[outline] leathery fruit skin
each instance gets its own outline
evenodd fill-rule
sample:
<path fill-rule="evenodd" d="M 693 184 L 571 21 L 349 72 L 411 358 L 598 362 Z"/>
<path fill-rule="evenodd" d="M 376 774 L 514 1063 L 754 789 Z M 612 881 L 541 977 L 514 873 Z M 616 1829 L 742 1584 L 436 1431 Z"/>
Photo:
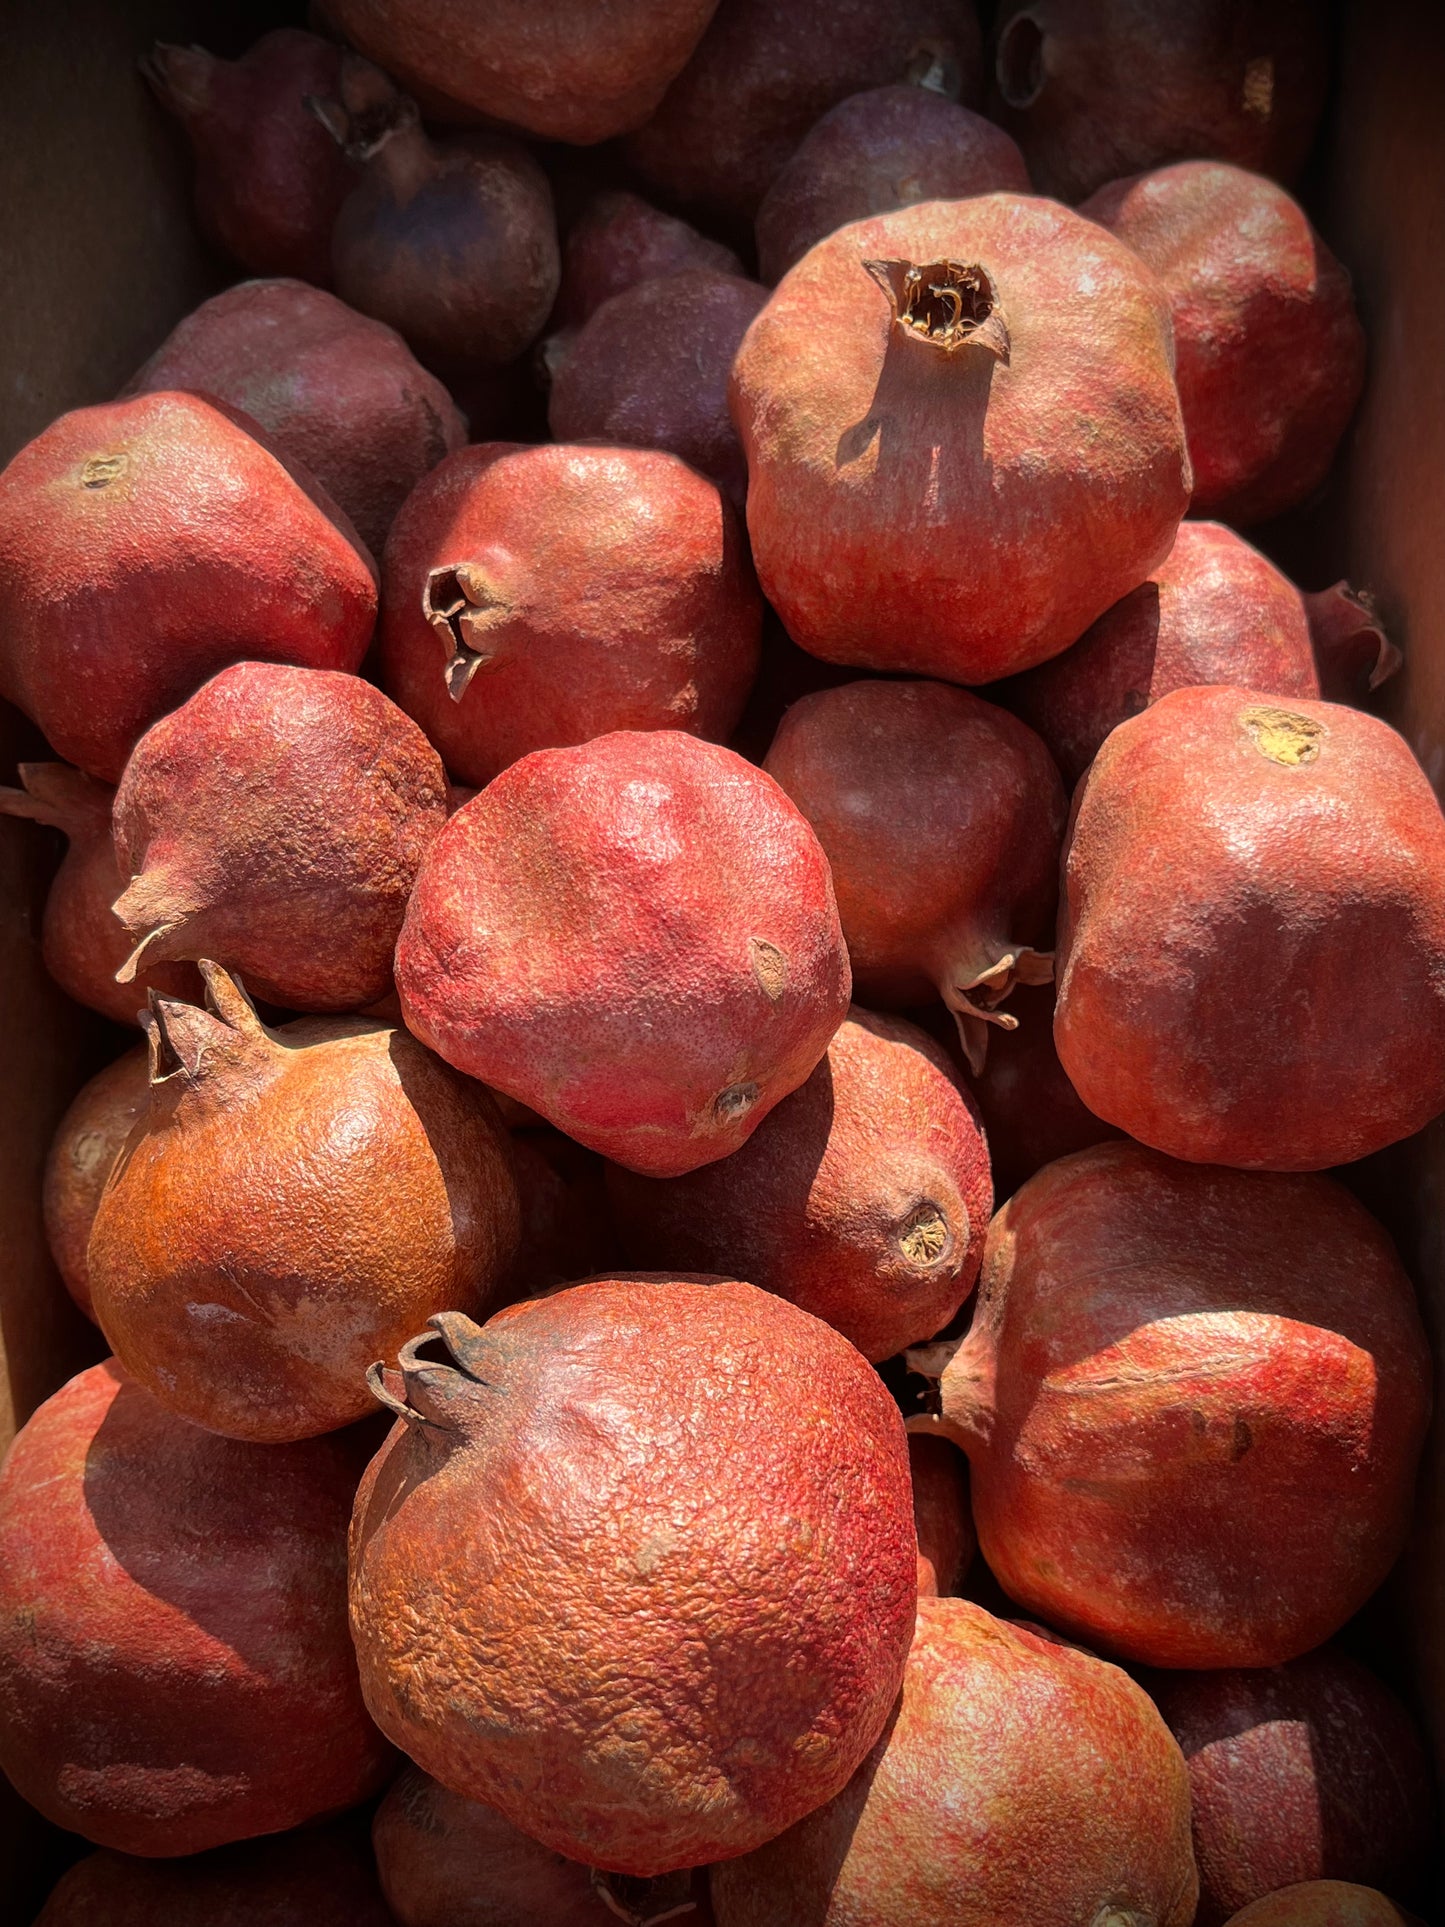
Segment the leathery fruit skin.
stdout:
<path fill-rule="evenodd" d="M 995 1618 L 969 1600 L 923 1598 L 898 1706 L 875 1749 L 840 1796 L 758 1851 L 712 1868 L 711 1891 L 718 1927 L 1001 1927 L 1060 1927 L 1190 1927 L 1198 1885 L 1189 1840 L 1189 1787 L 1179 1750 L 1144 1693 L 1123 1672 L 1036 1628 Z"/>
<path fill-rule="evenodd" d="M 1088 1108 L 1143 1142 L 1183 1159 L 1276 1170 L 1316 1170 L 1352 1161 L 1416 1131 L 1445 1107 L 1445 819 L 1406 742 L 1383 722 L 1349 708 L 1223 686 L 1180 689 L 1116 728 L 1100 750 L 1077 797 L 1065 858 L 1057 948 L 1055 1039 L 1064 1069 Z"/>
<path fill-rule="evenodd" d="M 393 1756 L 365 1713 L 345 1621 L 345 1523 L 366 1446 L 355 1435 L 261 1449 L 218 1438 L 165 1412 L 112 1358 L 78 1375 L 42 1406 L 18 1435 L 0 1474 L 0 1765 L 20 1793 L 49 1819 L 101 1845 L 144 1856 L 183 1855 L 290 1827 L 367 1799 L 386 1782 Z"/>
<path fill-rule="evenodd" d="M 1351 1883 L 1326 1880 L 1296 1884 L 1256 1901 L 1235 1916 L 1228 1927 L 1425 1927 L 1418 1917 L 1398 1907 L 1381 1892 Z"/>
<path fill-rule="evenodd" d="M 913 1433 L 908 1438 L 916 1531 L 918 1538 L 918 1590 L 921 1597 L 951 1596 L 957 1593 L 978 1546 L 972 1525 L 966 1460 L 960 1449 L 938 1435 Z"/>
<path fill-rule="evenodd" d="M 552 320 L 558 328 L 578 328 L 605 300 L 644 281 L 694 267 L 742 277 L 744 265 L 734 251 L 626 189 L 604 188 L 593 194 L 569 228 L 563 244 L 561 281 Z"/>
<path fill-rule="evenodd" d="M 1044 1168 L 1003 1207 L 990 1227 L 973 1326 L 960 1345 L 909 1354 L 917 1368 L 940 1374 L 940 1416 L 910 1419 L 913 1430 L 940 1429 L 969 1453 L 974 1518 L 983 1555 L 1009 1596 L 1069 1634 L 1134 1662 L 1188 1669 L 1273 1666 L 1301 1655 L 1334 1633 L 1381 1583 L 1405 1541 L 1430 1397 L 1430 1361 L 1411 1285 L 1384 1230 L 1338 1182 L 1318 1176 L 1249 1173 L 1177 1163 L 1129 1141 L 1099 1145 Z"/>
<path fill-rule="evenodd" d="M 992 1202 L 988 1153 L 973 1105 L 961 1088 L 944 1052 L 916 1026 L 853 1008 L 807 1082 L 780 1103 L 738 1152 L 683 1176 L 659 1180 L 608 1167 L 609 1192 L 628 1258 L 643 1266 L 736 1275 L 780 1295 L 836 1328 L 872 1361 L 884 1360 L 944 1327 L 974 1287 Z"/>
<path fill-rule="evenodd" d="M 403 1416 L 361 1483 L 351 1533 L 351 1618 L 367 1702 L 379 1725 L 446 1788 L 486 1802 L 552 1850 L 617 1873 L 647 1877 L 749 1850 L 839 1791 L 877 1738 L 897 1692 L 912 1630 L 917 1559 L 905 1435 L 896 1406 L 875 1373 L 839 1334 L 777 1297 L 735 1280 L 636 1273 L 583 1284 L 500 1311 L 483 1329 L 450 1315 L 432 1320 L 454 1362 L 434 1363 L 431 1332 L 402 1349 L 400 1374 L 372 1374 L 379 1394 Z"/>
<path fill-rule="evenodd" d="M 139 735 L 216 671 L 243 657 L 354 672 L 366 651 L 377 613 L 375 569 L 343 513 L 242 414 L 213 399 L 179 392 L 159 392 L 64 414 L 17 454 L 0 476 L 0 690 L 37 723 L 58 755 L 94 776 L 114 783 Z"/>
<path fill-rule="evenodd" d="M 50 1252 L 69 1294 L 87 1317 L 95 1318 L 89 1284 L 88 1245 L 96 1211 L 113 1166 L 133 1127 L 149 1105 L 150 1071 L 148 1046 L 141 1043 L 105 1067 L 81 1088 L 60 1121 L 47 1156 L 42 1189 L 43 1216 Z"/>
<path fill-rule="evenodd" d="M 527 1105 L 578 1142 L 648 1176 L 676 1176 L 737 1150 L 776 1103 L 810 1075 L 847 1011 L 851 979 L 826 859 L 809 826 L 772 780 L 729 751 L 677 732 L 615 732 L 580 747 L 537 752 L 513 765 L 449 820 L 423 863 L 396 952 L 396 979 L 407 1026 L 450 1064 Z"/>
<path fill-rule="evenodd" d="M 929 202 L 848 225 L 817 244 L 786 274 L 746 334 L 732 369 L 730 404 L 748 465 L 747 520 L 761 585 L 794 641 L 826 660 L 981 684 L 1055 656 L 1166 557 L 1192 488 L 1175 380 L 1166 291 L 1137 255 L 1102 229 L 1055 203 L 1008 193 L 957 202 Z"/>
<path fill-rule="evenodd" d="M 267 1030 L 228 974 L 205 962 L 208 1009 L 156 999 L 150 1020 L 151 1102 L 101 1200 L 87 1254 L 97 1319 L 124 1364 L 168 1410 L 230 1437 L 265 1443 L 305 1438 L 350 1424 L 371 1409 L 364 1373 L 434 1311 L 483 1309 L 511 1262 L 518 1239 L 518 1205 L 507 1137 L 490 1096 L 434 1059 L 404 1031 L 357 1019 L 309 1019 Z"/>
<path fill-rule="evenodd" d="M 291 1009 L 351 1011 L 378 1001 L 392 988 L 392 954 L 418 869 L 447 815 L 447 774 L 417 725 L 368 682 L 354 676 L 247 661 L 227 668 L 145 733 L 126 766 L 113 808 L 116 855 L 127 884 L 113 906 L 134 947 L 118 976 L 127 984 L 141 964 L 167 958 L 217 956 L 242 973 L 262 996 Z"/>
<path fill-rule="evenodd" d="M 582 743 L 613 730 L 679 729 L 722 741 L 738 720 L 757 667 L 762 609 L 741 525 L 714 485 L 673 455 L 657 450 L 486 442 L 453 454 L 411 495 L 387 548 L 383 572 L 382 673 L 390 695 L 420 724 L 455 778 L 479 786 L 532 750 Z"/>

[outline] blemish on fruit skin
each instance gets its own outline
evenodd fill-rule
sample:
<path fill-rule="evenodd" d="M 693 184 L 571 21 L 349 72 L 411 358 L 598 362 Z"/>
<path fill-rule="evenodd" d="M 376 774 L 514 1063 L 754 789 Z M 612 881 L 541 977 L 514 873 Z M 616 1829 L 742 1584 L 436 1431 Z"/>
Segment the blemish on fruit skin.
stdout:
<path fill-rule="evenodd" d="M 787 986 L 788 972 L 787 962 L 783 952 L 775 945 L 763 939 L 753 938 L 751 942 L 752 966 L 762 988 L 771 1001 L 776 1002 L 782 995 Z"/>
<path fill-rule="evenodd" d="M 81 470 L 81 486 L 89 490 L 103 489 L 124 475 L 129 465 L 129 457 L 124 451 L 108 455 L 92 457 L 85 462 Z"/>
<path fill-rule="evenodd" d="M 1306 716 L 1279 707 L 1262 705 L 1245 709 L 1240 715 L 1240 722 L 1261 755 L 1285 767 L 1301 767 L 1317 760 L 1322 749 L 1323 725 Z"/>

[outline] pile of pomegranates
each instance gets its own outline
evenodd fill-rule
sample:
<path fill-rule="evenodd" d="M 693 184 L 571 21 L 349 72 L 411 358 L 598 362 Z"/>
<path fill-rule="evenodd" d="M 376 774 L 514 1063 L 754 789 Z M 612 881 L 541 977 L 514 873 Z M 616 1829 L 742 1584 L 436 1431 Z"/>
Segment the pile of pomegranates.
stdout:
<path fill-rule="evenodd" d="M 1445 817 L 1408 743 L 1368 707 L 1400 660 L 1364 587 L 1286 574 L 1268 522 L 1324 485 L 1367 373 L 1349 276 L 1292 195 L 1325 92 L 1323 17 L 1303 0 L 1006 0 L 629 0 L 325 0 L 249 46 L 137 48 L 146 80 L 193 150 L 196 217 L 239 277 L 175 324 L 124 388 L 54 420 L 0 472 L 0 689 L 45 741 L 0 789 L 3 834 L 51 838 L 55 881 L 26 941 L 105 1035 L 54 1134 L 36 1207 L 97 1359 L 32 1413 L 0 1469 L 0 1768 L 74 1847 L 42 1922 L 492 1927 L 694 1919 L 700 1927 L 1383 1927 L 1425 1908 L 1436 1795 L 1413 1714 L 1369 1665 L 1368 1605 L 1404 1547 L 1433 1392 L 1426 1329 L 1392 1236 L 1338 1173 L 1445 1113 Z"/>

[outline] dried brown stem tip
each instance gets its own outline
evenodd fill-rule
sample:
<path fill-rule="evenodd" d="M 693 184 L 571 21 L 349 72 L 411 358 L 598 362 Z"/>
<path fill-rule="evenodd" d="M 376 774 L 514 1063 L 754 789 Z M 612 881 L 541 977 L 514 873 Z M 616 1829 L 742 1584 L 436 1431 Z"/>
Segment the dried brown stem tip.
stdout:
<path fill-rule="evenodd" d="M 943 260 L 922 264 L 899 261 L 864 260 L 861 265 L 890 297 L 897 324 L 914 336 L 949 354 L 964 346 L 980 346 L 1006 364 L 1009 359 L 1009 334 L 991 277 L 980 265 Z"/>
<path fill-rule="evenodd" d="M 442 671 L 452 701 L 460 702 L 476 671 L 495 659 L 497 650 L 487 633 L 512 616 L 511 604 L 496 592 L 478 567 L 465 563 L 430 570 L 423 595 L 423 613 L 449 651 Z"/>

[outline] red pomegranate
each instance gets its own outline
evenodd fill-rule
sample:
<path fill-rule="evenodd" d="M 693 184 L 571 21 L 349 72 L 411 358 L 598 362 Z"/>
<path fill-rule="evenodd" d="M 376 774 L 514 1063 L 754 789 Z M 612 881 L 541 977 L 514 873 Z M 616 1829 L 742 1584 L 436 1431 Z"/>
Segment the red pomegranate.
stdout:
<path fill-rule="evenodd" d="M 668 450 L 707 475 L 740 506 L 749 487 L 746 465 L 727 407 L 728 376 L 746 331 L 768 297 L 765 288 L 738 275 L 704 268 L 691 268 L 639 283 L 603 302 L 564 348 L 553 375 L 548 417 L 552 435 L 559 443 L 592 440 Z"/>
<path fill-rule="evenodd" d="M 1011 994 L 1011 1013 L 1017 1020 L 1013 1031 L 993 1030 L 984 1067 L 969 1081 L 980 1112 L 989 1149 L 996 1201 L 1005 1200 L 1039 1169 L 1056 1159 L 1122 1135 L 1086 1108 L 1060 1064 L 1053 1038 L 1055 995 L 1052 985 L 1018 985 Z"/>
<path fill-rule="evenodd" d="M 302 1439 L 351 1423 L 371 1410 L 364 1373 L 434 1311 L 484 1308 L 512 1260 L 518 1239 L 518 1206 L 506 1134 L 488 1094 L 434 1059 L 405 1032 L 357 1019 L 302 1020 L 271 1031 L 263 1027 L 233 979 L 206 962 L 208 1010 L 156 998 L 149 1023 L 151 1091 L 147 1110 L 100 1202 L 87 1254 L 98 1321 L 127 1369 L 169 1410 L 211 1430 L 256 1443 Z"/>
<path fill-rule="evenodd" d="M 997 126 L 928 85 L 895 84 L 852 94 L 823 116 L 777 172 L 757 211 L 756 230 L 760 278 L 772 285 L 815 244 L 846 224 L 929 200 L 959 201 L 999 190 L 1027 194 L 1032 186 L 1017 144 Z"/>
<path fill-rule="evenodd" d="M 1196 684 L 1230 683 L 1279 697 L 1320 697 L 1320 682 L 1304 599 L 1285 575 L 1233 531 L 1215 522 L 1182 522 L 1170 554 L 1148 579 L 1103 614 L 1073 647 L 1017 679 L 1005 693 L 1009 705 L 1042 736 L 1072 787 L 1114 727 L 1172 690 Z"/>
<path fill-rule="evenodd" d="M 220 957 L 245 974 L 259 994 L 289 1008 L 347 1011 L 380 999 L 391 986 L 392 954 L 419 865 L 447 816 L 446 772 L 419 729 L 382 692 L 355 676 L 244 661 L 220 673 L 144 735 L 127 765 L 114 805 L 115 846 L 122 873 L 130 879 L 113 908 L 136 946 L 119 975 L 128 983 L 142 959 Z"/>
<path fill-rule="evenodd" d="M 39 724 L 56 753 L 95 776 L 116 781 L 139 735 L 219 669 L 244 657 L 350 671 L 360 666 L 377 613 L 375 571 L 346 519 L 301 469 L 275 450 L 256 425 L 219 401 L 167 391 L 66 413 L 17 454 L 0 476 L 0 691 Z"/>
<path fill-rule="evenodd" d="M 921 1597 L 951 1596 L 957 1593 L 976 1549 L 969 1499 L 966 1457 L 951 1443 L 938 1435 L 913 1434 L 908 1437 L 915 1523 L 918 1540 L 918 1590 Z"/>
<path fill-rule="evenodd" d="M 886 1359 L 944 1327 L 974 1287 L 992 1202 L 988 1152 L 976 1115 L 943 1051 L 916 1026 L 854 1008 L 808 1080 L 775 1108 L 740 1151 L 680 1177 L 657 1179 L 610 1167 L 607 1184 L 628 1259 L 648 1267 L 729 1274 L 776 1292 L 836 1328 L 872 1361 Z"/>
<path fill-rule="evenodd" d="M 739 521 L 711 482 L 661 450 L 488 443 L 459 450 L 416 489 L 399 519 L 385 561 L 381 637 L 383 677 L 392 696 L 422 726 L 454 775 L 479 786 L 532 750 L 580 744 L 609 731 L 679 729 L 721 741 L 737 721 L 757 667 L 761 604 Z"/>
<path fill-rule="evenodd" d="M 93 1318 L 87 1255 L 91 1230 L 104 1188 L 121 1149 L 150 1101 L 149 1049 L 143 1043 L 124 1053 L 87 1082 L 69 1105 L 57 1128 L 47 1156 L 42 1195 L 46 1235 L 52 1257 L 70 1295 L 87 1317 Z"/>
<path fill-rule="evenodd" d="M 287 455 L 305 465 L 349 516 L 365 542 L 379 556 L 395 512 L 422 476 L 467 439 L 467 423 L 440 382 L 420 367 L 395 331 L 348 308 L 333 296 L 292 279 L 242 283 L 205 302 L 177 326 L 127 386 L 127 395 L 161 389 L 189 389 L 215 395 L 260 423 Z"/>
<path fill-rule="evenodd" d="M 620 1257 L 600 1158 L 551 1129 L 514 1130 L 511 1141 L 514 1173 L 518 1191 L 521 1229 L 516 1256 L 498 1295 L 498 1303 L 508 1303 L 615 1268 Z"/>
<path fill-rule="evenodd" d="M 1177 397 L 1166 291 L 1131 249 L 1059 205 L 1025 196 L 994 193 L 971 201 L 928 203 L 851 224 L 818 244 L 787 274 L 747 333 L 734 365 L 730 401 L 749 469 L 748 523 L 761 584 L 794 641 L 826 660 L 980 684 L 1055 656 L 1167 556 L 1192 485 Z"/>
<path fill-rule="evenodd" d="M 606 300 L 641 283 L 686 269 L 700 269 L 741 277 L 744 266 L 733 250 L 625 189 L 606 188 L 593 194 L 569 229 L 562 250 L 561 282 L 552 320 L 558 328 L 578 328 Z"/>
<path fill-rule="evenodd" d="M 1258 1900 L 1234 1917 L 1229 1927 L 1425 1927 L 1418 1917 L 1404 1911 L 1378 1891 L 1349 1883 L 1326 1880 L 1295 1885 Z"/>
<path fill-rule="evenodd" d="M 1137 1144 L 1100 1144 L 1046 1167 L 1002 1207 L 990 1230 L 973 1327 L 941 1371 L 941 1417 L 910 1420 L 918 1430 L 936 1426 L 967 1449 L 979 1546 L 1009 1596 L 1067 1632 L 1129 1659 L 1168 1668 L 1269 1667 L 1302 1654 L 1333 1634 L 1383 1580 L 1409 1528 L 1415 1468 L 1430 1407 L 1430 1365 L 1411 1285 L 1385 1232 L 1339 1183 L 1319 1176 L 1248 1173 L 1176 1163 Z M 936 1370 L 941 1346 L 912 1360 Z"/>
<path fill-rule="evenodd" d="M 431 1320 L 449 1358 L 440 1363 L 431 1331 L 402 1349 L 400 1374 L 372 1374 L 379 1395 L 402 1416 L 359 1491 L 352 1534 L 352 1624 L 368 1703 L 383 1729 L 446 1788 L 487 1803 L 548 1848 L 597 1866 L 646 1877 L 749 1850 L 838 1792 L 878 1737 L 898 1689 L 913 1624 L 916 1553 L 903 1422 L 881 1381 L 839 1334 L 783 1300 L 738 1281 L 640 1273 L 581 1285 L 501 1311 L 482 1330 L 452 1314 Z"/>
<path fill-rule="evenodd" d="M 346 1519 L 366 1446 L 355 1434 L 262 1450 L 216 1437 L 165 1412 L 113 1359 L 80 1373 L 43 1405 L 17 1436 L 0 1473 L 0 1765 L 21 1795 L 53 1822 L 121 1852 L 174 1857 L 284 1829 L 367 1799 L 385 1783 L 392 1755 L 364 1711 L 345 1619 Z"/>
<path fill-rule="evenodd" d="M 1013 1027 L 1018 1020 L 999 1008 L 1017 983 L 1047 983 L 1053 973 L 1049 942 L 1066 805 L 1057 771 L 1041 741 L 1013 716 L 963 691 L 935 683 L 863 681 L 804 697 L 786 713 L 764 765 L 813 826 L 830 863 L 858 994 L 888 1006 L 919 1004 L 938 994 L 953 1013 L 972 1069 L 982 1068 L 989 1026 Z"/>
<path fill-rule="evenodd" d="M 696 206 L 741 228 L 752 221 L 766 189 L 812 126 L 835 104 L 861 90 L 914 79 L 956 98 L 977 99 L 980 83 L 980 36 L 973 0 L 797 0 L 783 7 L 764 0 L 727 0 L 651 119 L 623 144 L 627 160 L 665 199 Z"/>
<path fill-rule="evenodd" d="M 422 867 L 397 950 L 396 977 L 407 1025 L 451 1064 L 528 1105 L 579 1142 L 649 1176 L 675 1176 L 737 1150 L 777 1102 L 809 1077 L 847 1011 L 850 976 L 826 858 L 809 826 L 771 779 L 726 750 L 677 732 L 616 732 L 576 748 L 539 751 L 512 766 L 448 821 Z"/>
<path fill-rule="evenodd" d="M 1404 656 L 1385 631 L 1371 595 L 1341 581 L 1324 590 L 1303 595 L 1323 695 L 1328 701 L 1359 704 L 1400 670 Z"/>
<path fill-rule="evenodd" d="M 1416 1131 L 1445 1107 L 1445 822 L 1431 788 L 1405 742 L 1382 721 L 1348 708 L 1224 687 L 1179 689 L 1115 730 L 1098 754 L 1078 798 L 1067 854 L 1059 931 L 1056 1042 L 1064 1068 L 1088 1108 L 1142 1141 L 1181 1158 L 1253 1168 L 1308 1171 L 1350 1161 Z"/>
<path fill-rule="evenodd" d="M 1192 160 L 1111 184 L 1079 209 L 1127 243 L 1153 268 L 1168 293 L 1174 326 L 1177 382 L 1194 479 L 1192 510 L 1247 523 L 1269 518 L 1307 499 L 1323 481 L 1364 385 L 1365 337 L 1355 311 L 1350 278 L 1290 195 L 1269 179 L 1226 164 Z"/>
<path fill-rule="evenodd" d="M 1198 1884 L 1189 1843 L 1189 1785 L 1178 1750 L 1147 1697 L 1124 1673 L 1033 1627 L 999 1620 L 968 1600 L 923 1598 L 899 1704 L 881 1740 L 840 1796 L 758 1851 L 713 1867 L 710 1886 L 718 1927 L 838 1927 L 1001 1926 L 1190 1927 Z"/>
<path fill-rule="evenodd" d="M 41 931 L 42 956 L 51 975 L 72 998 L 123 1024 L 136 1024 L 149 986 L 169 995 L 191 995 L 200 983 L 190 965 L 158 963 L 122 986 L 115 976 L 134 947 L 111 907 L 126 881 L 117 864 L 112 831 L 113 789 L 62 763 L 23 763 L 18 766 L 22 789 L 0 788 L 0 813 L 24 818 L 61 830 L 70 844 L 47 896 Z"/>
<path fill-rule="evenodd" d="M 325 286 L 330 280 L 330 236 L 338 211 L 354 180 L 354 169 L 326 136 L 306 107 L 306 97 L 334 91 L 342 55 L 334 43 L 298 29 L 284 28 L 265 33 L 239 61 L 222 60 L 199 47 L 157 44 L 141 69 L 163 105 L 180 120 L 195 152 L 195 202 L 202 227 L 252 274 L 296 276 Z"/>
<path fill-rule="evenodd" d="M 1190 1772 L 1195 1853 L 1202 1880 L 1198 1927 L 1222 1927 L 1236 1912 L 1279 1887 L 1326 1877 L 1364 1882 L 1415 1898 L 1435 1839 L 1432 1779 L 1421 1738 L 1408 1711 L 1380 1680 L 1342 1652 L 1327 1646 L 1284 1667 L 1191 1674 L 1161 1674 L 1145 1682 L 1183 1751 Z"/>
<path fill-rule="evenodd" d="M 1216 156 L 1288 181 L 1297 174 L 1311 145 L 1325 99 L 1328 76 L 1329 17 L 1310 0 L 1179 0 L 1005 0 L 997 21 L 995 76 L 991 110 L 1020 142 L 1040 191 L 1077 202 L 1107 181 L 1181 157 Z"/>

